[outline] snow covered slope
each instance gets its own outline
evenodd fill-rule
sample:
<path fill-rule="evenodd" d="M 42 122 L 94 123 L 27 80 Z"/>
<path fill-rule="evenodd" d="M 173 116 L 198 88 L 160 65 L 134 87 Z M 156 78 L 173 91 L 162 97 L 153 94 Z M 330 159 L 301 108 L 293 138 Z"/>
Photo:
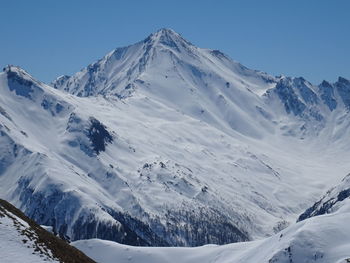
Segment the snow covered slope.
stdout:
<path fill-rule="evenodd" d="M 331 262 L 340 263 L 350 262 L 350 227 L 349 223 L 350 217 L 349 175 L 342 180 L 339 185 L 329 190 L 325 196 L 311 208 L 306 211 L 300 218 L 304 220 L 290 226 L 271 237 L 257 241 L 245 242 L 219 246 L 209 245 L 193 248 L 187 248 L 135 247 L 123 245 L 114 242 L 97 239 L 83 240 L 73 242 L 73 245 L 80 249 L 100 263 L 110 263 L 115 262 L 115 257 L 120 262 L 130 262 L 137 263 L 141 262 L 164 263 L 181 262 L 185 263 L 208 262 L 212 263 L 216 262 L 225 263 L 225 262 L 244 263 L 252 262 L 269 263 L 275 262 L 282 263 L 309 263 L 314 262 L 327 263 Z M 326 215 L 319 215 L 326 213 Z"/>
<path fill-rule="evenodd" d="M 269 238 L 262 240 L 218 246 L 213 245 L 191 248 L 182 248 L 134 247 L 123 245 L 110 241 L 96 239 L 76 241 L 72 244 L 100 263 L 114 263 L 118 258 L 118 262 L 147 263 L 174 263 L 178 262 L 187 263 L 249 263 L 253 262 L 266 263 L 309 263 L 313 262 L 326 263 L 345 263 L 350 261 L 350 229 L 349 225 L 350 215 L 349 205 L 346 212 L 311 218 L 289 227 Z"/>
<path fill-rule="evenodd" d="M 26 262 L 26 263 L 53 262 L 63 262 L 67 263 L 76 262 L 80 262 L 93 263 L 93 261 L 78 250 L 61 240 L 45 230 L 25 216 L 18 210 L 4 200 L 0 200 L 0 259 L 2 263 L 12 263 L 17 262 L 21 263 Z"/>
<path fill-rule="evenodd" d="M 349 118 L 346 93 L 350 86 L 344 78 L 334 84 L 315 86 L 301 78 L 273 77 L 246 68 L 217 51 L 197 48 L 171 30 L 160 30 L 143 41 L 128 47 L 117 49 L 72 77 L 62 76 L 54 84 L 55 89 L 36 80 L 19 67 L 6 67 L 0 78 L 0 197 L 12 202 L 40 224 L 49 225 L 64 238 L 73 240 L 97 237 L 131 245 L 182 246 L 195 246 L 211 243 L 222 244 L 264 237 L 279 231 L 292 222 L 326 190 L 350 170 L 349 157 Z"/>
<path fill-rule="evenodd" d="M 349 222 L 350 216 L 349 174 L 342 181 L 338 186 L 331 188 L 323 198 L 301 216 L 302 221 L 292 225 L 272 236 L 258 241 L 244 242 L 220 246 L 210 245 L 193 248 L 187 248 L 135 247 L 123 245 L 114 242 L 96 239 L 74 241 L 72 244 L 92 257 L 97 261 L 101 263 L 110 263 L 115 262 L 115 258 L 118 258 L 118 262 L 130 262 L 137 263 L 141 262 L 164 263 L 180 262 L 187 263 L 205 262 L 212 263 L 217 262 L 223 263 L 227 262 L 242 263 L 254 262 L 267 263 L 309 263 L 314 262 L 327 263 L 331 262 L 340 263 L 350 262 L 350 227 Z"/>

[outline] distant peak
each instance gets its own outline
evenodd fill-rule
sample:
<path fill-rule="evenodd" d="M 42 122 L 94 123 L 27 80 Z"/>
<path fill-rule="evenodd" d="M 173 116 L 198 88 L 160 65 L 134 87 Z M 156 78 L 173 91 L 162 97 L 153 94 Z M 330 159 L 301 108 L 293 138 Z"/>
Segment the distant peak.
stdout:
<path fill-rule="evenodd" d="M 21 67 L 12 65 L 8 65 L 4 67 L 3 70 L 7 75 L 10 78 L 16 76 L 20 77 L 21 78 L 33 79 L 31 75 L 23 69 Z"/>
<path fill-rule="evenodd" d="M 3 71 L 7 73 L 14 72 L 25 74 L 29 74 L 27 72 L 20 67 L 18 66 L 10 65 L 8 65 L 4 67 L 3 70 Z"/>
<path fill-rule="evenodd" d="M 58 77 L 55 80 L 50 83 L 51 85 L 52 86 L 57 89 L 58 89 L 58 87 L 63 85 L 69 80 L 70 76 L 66 75 L 62 75 Z"/>
<path fill-rule="evenodd" d="M 148 38 L 152 39 L 153 40 L 157 40 L 162 38 L 181 39 L 182 39 L 181 35 L 174 31 L 174 30 L 167 28 L 163 28 L 151 34 Z"/>
<path fill-rule="evenodd" d="M 331 87 L 331 85 L 328 81 L 324 80 L 323 80 L 321 84 L 320 85 L 320 86 L 325 87 Z"/>
<path fill-rule="evenodd" d="M 179 46 L 193 46 L 190 42 L 184 39 L 180 34 L 176 32 L 172 29 L 166 28 L 162 28 L 148 36 L 144 41 L 145 43 L 149 43 L 155 45 L 160 44 L 169 47 L 177 49 L 179 52 Z"/>
<path fill-rule="evenodd" d="M 53 81 L 64 81 L 70 78 L 70 76 L 66 75 L 62 75 L 58 77 Z"/>
<path fill-rule="evenodd" d="M 22 83 L 26 83 L 28 85 L 36 84 L 37 85 L 41 85 L 42 83 L 33 78 L 29 73 L 20 67 L 18 66 L 10 65 L 8 65 L 4 67 L 3 70 L 6 74 L 8 79 L 10 79 L 18 81 Z"/>
<path fill-rule="evenodd" d="M 173 34 L 180 35 L 173 30 L 174 29 L 166 28 L 162 28 L 155 32 L 157 34 Z"/>
<path fill-rule="evenodd" d="M 349 80 L 339 76 L 338 78 L 338 82 L 341 83 L 346 84 L 350 84 L 350 81 Z"/>
<path fill-rule="evenodd" d="M 164 36 L 168 36 L 179 37 L 181 38 L 180 34 L 179 34 L 172 29 L 168 28 L 162 28 L 152 34 L 151 35 L 155 37 Z"/>

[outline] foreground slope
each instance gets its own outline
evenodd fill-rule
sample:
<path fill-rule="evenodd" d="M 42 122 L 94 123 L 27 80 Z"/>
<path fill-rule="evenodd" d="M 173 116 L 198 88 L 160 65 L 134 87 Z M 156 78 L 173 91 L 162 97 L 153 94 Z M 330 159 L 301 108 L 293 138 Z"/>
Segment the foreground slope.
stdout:
<path fill-rule="evenodd" d="M 8 262 L 24 262 L 28 263 L 47 262 L 85 263 L 94 262 L 94 261 L 75 248 L 69 245 L 64 241 L 51 234 L 27 217 L 19 210 L 4 200 L 0 200 L 0 254 L 1 262 L 5 263 Z"/>
<path fill-rule="evenodd" d="M 61 77 L 54 84 L 54 88 L 40 82 L 18 67 L 8 66 L 0 76 L 0 196 L 12 202 L 40 224 L 49 225 L 63 238 L 73 240 L 96 237 L 133 245 L 156 246 L 196 246 L 210 243 L 223 244 L 260 238 L 277 232 L 284 228 L 316 200 L 321 193 L 350 170 L 349 157 L 349 118 L 346 92 L 350 85 L 343 78 L 334 84 L 315 86 L 301 78 L 273 77 L 246 68 L 217 51 L 197 48 L 171 30 L 160 30 L 143 41 L 129 47 L 118 49 L 71 77 Z"/>

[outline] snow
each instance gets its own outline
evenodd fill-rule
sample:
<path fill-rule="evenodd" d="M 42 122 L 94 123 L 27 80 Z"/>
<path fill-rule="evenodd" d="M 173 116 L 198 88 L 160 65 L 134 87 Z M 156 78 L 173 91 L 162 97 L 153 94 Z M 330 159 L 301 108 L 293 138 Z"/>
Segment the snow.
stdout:
<path fill-rule="evenodd" d="M 56 89 L 35 80 L 25 71 L 15 66 L 0 74 L 0 145 L 0 197 L 12 202 L 41 224 L 52 226 L 54 230 L 73 240 L 93 237 L 106 238 L 127 242 L 128 235 L 135 233 L 148 244 L 154 244 L 153 236 L 159 237 L 167 245 L 193 246 L 208 243 L 223 243 L 264 238 L 295 222 L 299 215 L 322 195 L 324 191 L 349 173 L 349 117 L 341 96 L 336 89 L 332 95 L 337 101 L 337 107 L 332 111 L 321 100 L 317 87 L 301 79 L 291 79 L 287 81 L 298 100 L 307 106 L 297 117 L 286 112 L 284 103 L 292 98 L 290 93 L 282 101 L 275 93 L 276 83 L 281 80 L 263 73 L 248 69 L 217 51 L 197 48 L 172 31 L 161 31 L 138 43 L 112 51 L 99 61 L 70 77 L 62 77 L 54 84 Z M 114 139 L 106 144 L 106 149 L 97 154 L 87 134 L 91 124 L 91 116 L 102 123 Z M 226 225 L 235 227 L 246 236 L 230 237 L 231 231 L 214 232 Z M 198 224 L 211 234 L 209 240 L 204 233 L 201 241 L 193 235 Z M 128 226 L 141 226 L 126 234 L 127 229 L 123 227 L 123 222 Z M 323 116 L 322 122 L 310 117 L 315 112 Z M 128 225 L 119 213 L 135 220 Z M 209 250 L 218 248 L 209 245 Z"/>
<path fill-rule="evenodd" d="M 275 262 L 281 263 L 286 262 L 296 262 L 301 263 L 316 262 L 323 263 L 334 262 L 345 263 L 347 259 L 350 260 L 350 227 L 348 223 L 350 219 L 349 206 L 347 212 L 315 217 L 296 224 L 267 239 L 256 241 L 219 246 L 213 245 L 192 248 L 160 247 L 135 247 L 123 245 L 110 241 L 95 239 L 74 241 L 73 245 L 98 262 L 103 263 L 126 262 L 139 263 L 171 263 L 180 262 L 185 263 L 208 262 L 212 263 L 217 262 L 224 263 L 233 262 L 237 263 L 260 262 L 260 263 Z"/>
<path fill-rule="evenodd" d="M 39 251 L 35 250 L 38 246 L 35 242 L 35 232 L 31 229 L 27 223 L 18 217 L 8 211 L 7 210 L 6 214 L 0 215 L 0 240 L 1 262 L 3 263 L 24 262 L 28 263 L 51 262 L 60 262 L 57 260 L 52 259 L 52 255 L 50 251 L 39 245 L 49 256 L 39 253 Z M 31 238 L 30 239 L 27 235 L 30 234 Z M 24 232 L 28 234 L 26 235 L 24 234 Z"/>

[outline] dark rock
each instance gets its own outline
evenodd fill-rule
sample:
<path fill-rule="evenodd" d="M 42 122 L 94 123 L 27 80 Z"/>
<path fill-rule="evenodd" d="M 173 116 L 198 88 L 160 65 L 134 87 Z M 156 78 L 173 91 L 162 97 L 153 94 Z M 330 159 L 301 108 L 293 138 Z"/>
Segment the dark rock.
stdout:
<path fill-rule="evenodd" d="M 102 151 L 105 151 L 105 146 L 113 141 L 113 138 L 111 134 L 107 131 L 105 126 L 100 122 L 96 119 L 91 117 L 90 120 L 91 125 L 89 127 L 87 135 L 90 140 L 92 144 L 92 146 L 96 154 L 98 154 Z"/>

